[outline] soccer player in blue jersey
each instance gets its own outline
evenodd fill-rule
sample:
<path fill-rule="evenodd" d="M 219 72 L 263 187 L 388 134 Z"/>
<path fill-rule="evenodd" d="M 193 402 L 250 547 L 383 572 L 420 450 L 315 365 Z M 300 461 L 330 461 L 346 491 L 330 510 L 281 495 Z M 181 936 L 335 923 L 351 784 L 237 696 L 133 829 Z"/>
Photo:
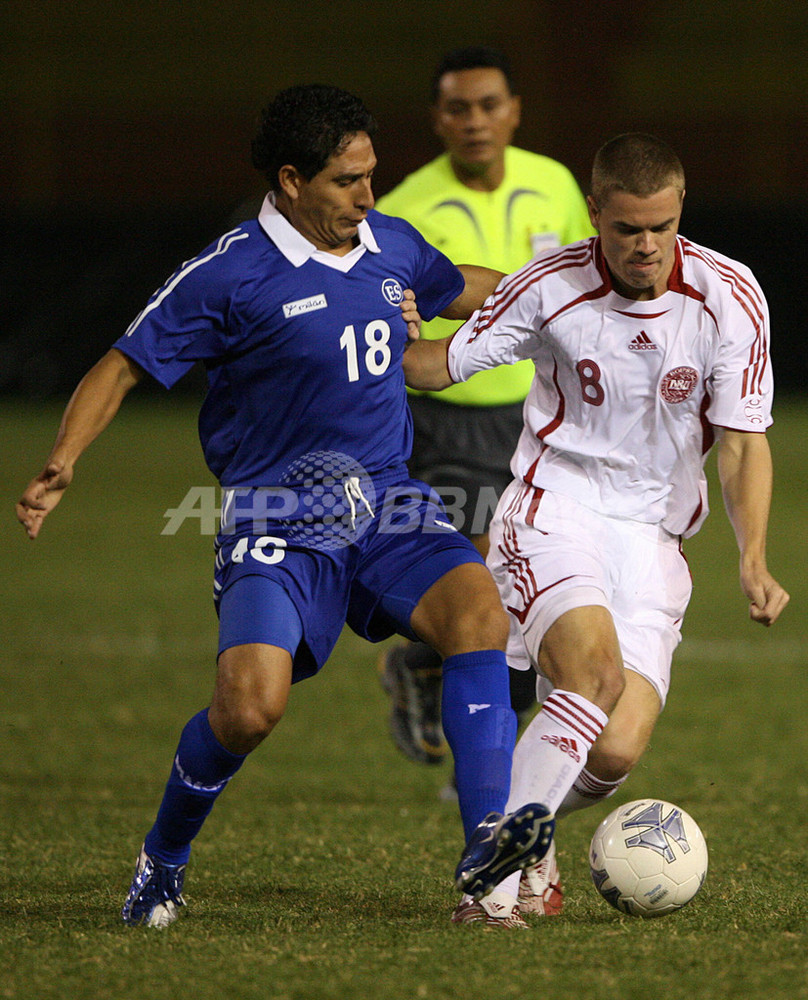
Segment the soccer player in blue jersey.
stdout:
<path fill-rule="evenodd" d="M 397 633 L 427 642 L 444 657 L 443 727 L 455 757 L 460 808 L 467 844 L 456 872 L 456 886 L 480 897 L 509 872 L 539 859 L 551 839 L 553 818 L 543 807 L 528 805 L 503 818 L 516 728 L 503 649 L 509 628 L 494 583 L 472 544 L 451 527 L 436 495 L 406 471 L 412 433 L 401 363 L 408 338 L 405 289 L 414 289 L 422 316 L 461 316 L 482 303 L 500 274 L 477 268 L 457 269 L 407 223 L 373 212 L 374 121 L 358 98 L 332 87 L 300 86 L 281 92 L 265 110 L 253 148 L 253 163 L 267 176 L 271 188 L 258 217 L 232 230 L 174 273 L 110 350 L 82 380 L 67 407 L 54 448 L 42 472 L 27 487 L 16 512 L 32 539 L 71 481 L 76 460 L 115 415 L 124 397 L 147 373 L 169 388 L 199 360 L 207 368 L 208 390 L 198 422 L 204 455 L 224 491 L 214 582 L 220 629 L 213 702 L 184 726 L 155 823 L 146 835 L 122 914 L 125 923 L 165 927 L 177 918 L 191 844 L 217 798 L 248 755 L 268 735 L 285 711 L 290 685 L 319 671 L 346 623 L 372 641 Z M 517 912 L 493 915 L 481 904 L 454 922 L 525 926 Z"/>

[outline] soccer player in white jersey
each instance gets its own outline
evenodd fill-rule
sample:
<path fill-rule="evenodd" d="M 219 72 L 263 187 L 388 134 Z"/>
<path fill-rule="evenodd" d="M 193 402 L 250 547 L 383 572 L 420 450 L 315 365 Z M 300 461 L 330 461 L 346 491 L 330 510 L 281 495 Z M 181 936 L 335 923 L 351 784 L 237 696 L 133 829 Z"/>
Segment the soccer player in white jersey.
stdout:
<path fill-rule="evenodd" d="M 684 171 L 674 151 L 654 137 L 633 133 L 616 137 L 601 148 L 594 159 L 589 211 L 598 236 L 543 254 L 503 281 L 481 309 L 451 339 L 413 343 L 404 360 L 408 385 L 433 390 L 467 379 L 476 371 L 530 357 L 536 371 L 524 410 L 524 427 L 512 463 L 513 481 L 501 499 L 492 525 L 489 564 L 510 617 L 509 664 L 537 670 L 540 710 L 517 743 L 509 808 L 522 801 L 542 802 L 558 816 L 603 801 L 619 787 L 645 750 L 669 688 L 671 661 L 692 587 L 681 541 L 696 532 L 708 513 L 704 460 L 714 440 L 718 440 L 718 470 L 725 504 L 740 550 L 740 583 L 753 621 L 773 625 L 790 598 L 767 568 L 765 547 L 773 469 L 767 440 L 772 394 L 768 311 L 762 291 L 748 267 L 677 235 L 684 195 Z M 521 912 L 541 912 L 544 864 L 507 878 L 491 896 L 506 911 L 518 892 Z"/>
<path fill-rule="evenodd" d="M 404 218 L 452 260 L 483 265 L 509 273 L 517 269 L 542 249 L 561 246 L 593 234 L 584 198 L 570 170 L 554 159 L 511 145 L 521 117 L 521 102 L 507 54 L 483 45 L 452 49 L 442 57 L 432 76 L 431 117 L 445 152 L 410 175 L 377 202 L 380 211 Z M 532 364 L 526 363 L 485 371 L 443 393 L 408 395 L 414 430 L 411 472 L 451 498 L 456 524 L 485 557 L 488 550 L 488 529 L 495 505 L 511 479 L 509 465 L 522 425 L 522 407 L 532 379 Z M 440 727 L 440 657 L 424 644 L 401 643 L 385 651 L 382 683 L 391 696 L 390 729 L 397 747 L 409 757 L 426 764 L 440 762 L 447 751 Z M 512 705 L 524 719 L 535 710 L 535 687 L 529 674 L 515 669 L 510 673 Z M 461 324 L 438 317 L 423 326 L 420 335 L 434 340 L 449 335 Z"/>
<path fill-rule="evenodd" d="M 467 842 L 455 875 L 456 886 L 481 894 L 495 883 L 493 875 L 538 859 L 549 845 L 554 819 L 545 808 L 531 806 L 504 817 L 516 730 L 504 650 L 509 626 L 490 575 L 474 545 L 452 528 L 436 495 L 406 474 L 412 434 L 401 363 L 409 331 L 400 307 L 407 287 L 416 290 L 428 315 L 464 315 L 494 289 L 499 274 L 475 267 L 460 271 L 406 222 L 373 212 L 374 121 L 358 98 L 330 86 L 298 86 L 282 92 L 265 109 L 252 157 L 272 187 L 259 216 L 227 233 L 172 276 L 77 388 L 66 410 L 56 443 L 42 472 L 29 483 L 16 509 L 31 539 L 70 484 L 76 459 L 113 418 L 125 396 L 147 372 L 168 389 L 199 360 L 207 368 L 208 390 L 198 422 L 203 451 L 225 494 L 213 576 L 220 633 L 213 703 L 192 717 L 182 731 L 156 821 L 147 834 L 121 915 L 126 923 L 165 927 L 177 918 L 191 845 L 220 793 L 285 712 L 290 686 L 322 668 L 346 622 L 360 635 L 375 641 L 396 633 L 428 642 L 444 656 L 443 726 L 455 757 L 460 810 Z M 488 922 L 486 910 L 464 908 L 463 923 Z M 515 906 L 503 925 L 525 926 Z"/>

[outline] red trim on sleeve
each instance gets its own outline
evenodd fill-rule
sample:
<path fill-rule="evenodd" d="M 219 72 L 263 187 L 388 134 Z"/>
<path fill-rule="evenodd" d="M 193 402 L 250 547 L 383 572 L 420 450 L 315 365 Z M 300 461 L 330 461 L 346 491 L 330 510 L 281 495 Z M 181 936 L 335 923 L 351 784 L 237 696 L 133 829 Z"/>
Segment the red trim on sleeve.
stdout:
<path fill-rule="evenodd" d="M 448 338 L 449 342 L 446 349 L 445 360 L 447 372 L 451 385 L 458 384 L 453 378 L 449 366 L 449 351 L 451 347 L 451 344 L 457 332 L 458 331 L 454 331 Z"/>

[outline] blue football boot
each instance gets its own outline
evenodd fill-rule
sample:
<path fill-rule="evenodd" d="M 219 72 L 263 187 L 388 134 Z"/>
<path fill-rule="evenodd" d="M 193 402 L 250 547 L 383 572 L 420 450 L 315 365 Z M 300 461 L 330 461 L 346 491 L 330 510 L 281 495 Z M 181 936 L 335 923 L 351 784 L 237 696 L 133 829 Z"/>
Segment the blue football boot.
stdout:
<path fill-rule="evenodd" d="M 186 865 L 168 865 L 150 857 L 142 847 L 137 861 L 131 888 L 124 904 L 121 915 L 124 922 L 130 925 L 143 925 L 162 929 L 167 927 L 177 919 L 179 907 L 186 905 L 182 893 Z"/>
<path fill-rule="evenodd" d="M 546 854 L 552 842 L 555 820 L 553 813 L 541 804 L 530 803 L 505 816 L 492 812 L 479 824 L 469 839 L 455 873 L 455 887 L 478 900 L 487 895 L 509 874 L 539 862 Z"/>

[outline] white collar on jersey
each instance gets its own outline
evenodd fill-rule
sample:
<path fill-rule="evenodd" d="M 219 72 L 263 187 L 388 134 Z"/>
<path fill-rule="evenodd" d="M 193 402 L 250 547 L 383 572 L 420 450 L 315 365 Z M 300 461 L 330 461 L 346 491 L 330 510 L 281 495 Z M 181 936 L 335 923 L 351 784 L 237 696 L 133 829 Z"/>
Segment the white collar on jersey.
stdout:
<path fill-rule="evenodd" d="M 349 271 L 366 250 L 377 254 L 380 249 L 366 220 L 362 221 L 357 228 L 359 244 L 347 254 L 342 256 L 319 250 L 278 211 L 274 202 L 274 193 L 270 192 L 265 198 L 257 219 L 262 228 L 278 248 L 294 267 L 299 267 L 311 259 L 344 272 Z"/>

